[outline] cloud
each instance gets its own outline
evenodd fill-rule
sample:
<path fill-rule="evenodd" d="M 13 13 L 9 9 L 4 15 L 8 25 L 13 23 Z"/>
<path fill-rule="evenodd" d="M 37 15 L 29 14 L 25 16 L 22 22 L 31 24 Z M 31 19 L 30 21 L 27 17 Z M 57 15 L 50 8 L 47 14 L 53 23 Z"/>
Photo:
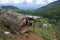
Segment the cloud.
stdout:
<path fill-rule="evenodd" d="M 16 4 L 23 3 L 25 1 L 23 0 L 0 0 L 0 4 L 9 4 L 7 3 L 12 4 L 10 3 Z"/>
<path fill-rule="evenodd" d="M 56 0 L 36 0 L 36 3 L 34 4 L 41 4 L 45 5 L 55 1 L 58 1 Z"/>
<path fill-rule="evenodd" d="M 50 3 L 58 0 L 47 0 L 48 3 Z"/>
<path fill-rule="evenodd" d="M 0 0 L 0 4 L 20 4 L 26 2 L 28 4 L 43 4 L 43 5 L 53 2 L 58 0 Z"/>
<path fill-rule="evenodd" d="M 34 4 L 46 4 L 45 0 L 36 0 L 36 3 Z"/>
<path fill-rule="evenodd" d="M 0 0 L 0 4 L 4 4 L 8 3 L 8 0 Z"/>
<path fill-rule="evenodd" d="M 33 1 L 31 0 L 27 0 L 25 1 L 29 4 L 33 3 Z"/>
<path fill-rule="evenodd" d="M 28 4 L 30 4 L 34 2 L 31 0 L 13 0 L 11 1 L 15 4 L 23 3 L 24 1 Z"/>
<path fill-rule="evenodd" d="M 20 3 L 20 0 L 12 0 L 13 3 L 16 4 Z"/>

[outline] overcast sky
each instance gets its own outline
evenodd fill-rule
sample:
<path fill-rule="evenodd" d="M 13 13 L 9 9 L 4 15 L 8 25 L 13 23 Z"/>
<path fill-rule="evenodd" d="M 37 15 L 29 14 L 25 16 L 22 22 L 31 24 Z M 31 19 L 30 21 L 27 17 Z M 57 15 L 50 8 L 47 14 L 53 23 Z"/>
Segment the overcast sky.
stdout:
<path fill-rule="evenodd" d="M 52 2 L 56 1 L 58 0 L 0 0 L 0 4 L 11 5 L 19 6 L 18 5 L 20 6 L 18 7 L 22 7 L 22 8 L 26 6 L 31 7 L 36 7 L 37 6 L 38 7 L 46 5 Z"/>
<path fill-rule="evenodd" d="M 45 4 L 50 3 L 55 1 L 57 0 L 0 0 L 0 4 L 21 4 L 25 2 L 28 4 Z"/>

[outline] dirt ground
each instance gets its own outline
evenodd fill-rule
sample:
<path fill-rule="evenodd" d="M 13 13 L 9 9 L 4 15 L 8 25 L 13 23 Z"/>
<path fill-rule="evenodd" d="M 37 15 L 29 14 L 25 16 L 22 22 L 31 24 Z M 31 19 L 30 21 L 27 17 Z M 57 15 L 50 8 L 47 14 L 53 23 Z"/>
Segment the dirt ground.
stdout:
<path fill-rule="evenodd" d="M 36 36 L 34 33 L 25 33 L 21 35 L 19 35 L 17 36 L 12 34 L 6 35 L 3 36 L 3 40 L 43 40 L 43 38 L 41 37 Z"/>
<path fill-rule="evenodd" d="M 14 39 L 15 40 L 43 40 L 43 38 L 41 37 L 39 37 L 35 35 L 32 33 L 25 33 L 25 35 L 24 33 L 20 39 L 19 37 Z"/>
<path fill-rule="evenodd" d="M 20 35 L 16 35 L 11 33 L 7 35 L 3 33 L 4 31 L 5 30 L 1 31 L 0 30 L 0 34 L 2 34 L 3 40 L 43 40 L 43 39 L 40 35 L 39 37 L 33 33 L 30 32 L 21 34 Z M 24 29 L 24 28 L 23 27 L 23 29 Z M 2 29 L 1 28 L 1 30 L 2 30 Z M 24 31 L 23 30 L 23 32 L 24 32 Z"/>
<path fill-rule="evenodd" d="M 29 32 L 27 33 L 23 33 L 24 32 L 29 29 L 27 28 L 27 26 L 26 28 L 24 28 L 20 31 L 22 31 L 23 34 L 17 35 L 11 33 L 9 34 L 4 34 L 5 30 L 4 29 L 0 29 L 0 34 L 2 35 L 3 39 L 4 40 L 43 40 L 43 39 L 40 35 L 39 37 L 33 33 Z M 24 29 L 24 30 L 23 31 L 23 29 Z M 2 30 L 2 31 L 1 32 L 1 30 Z"/>

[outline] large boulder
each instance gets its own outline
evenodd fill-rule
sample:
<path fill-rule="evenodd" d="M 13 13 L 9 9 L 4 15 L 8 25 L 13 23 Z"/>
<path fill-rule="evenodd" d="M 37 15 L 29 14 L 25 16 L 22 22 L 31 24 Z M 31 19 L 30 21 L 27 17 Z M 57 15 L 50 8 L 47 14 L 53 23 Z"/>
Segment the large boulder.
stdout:
<path fill-rule="evenodd" d="M 6 27 L 7 28 L 12 32 L 19 34 L 20 33 L 24 33 L 28 31 L 32 28 L 33 25 L 35 21 L 33 18 L 31 18 L 21 15 L 19 15 L 15 13 L 10 12 L 12 13 L 4 12 L 6 13 L 2 12 L 4 13 L 0 13 L 0 20 Z M 25 28 L 25 29 L 24 30 L 24 28 Z M 28 30 L 28 29 L 29 29 L 29 30 Z"/>

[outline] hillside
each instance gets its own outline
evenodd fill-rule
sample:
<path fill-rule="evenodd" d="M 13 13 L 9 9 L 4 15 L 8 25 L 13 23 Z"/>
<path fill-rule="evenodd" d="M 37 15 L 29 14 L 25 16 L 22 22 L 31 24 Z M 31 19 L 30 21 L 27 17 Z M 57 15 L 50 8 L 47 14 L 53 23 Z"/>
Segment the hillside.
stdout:
<path fill-rule="evenodd" d="M 59 22 L 60 19 L 60 1 L 55 1 L 55 2 L 51 3 L 43 7 L 36 10 L 35 10 L 37 12 L 35 13 L 36 15 L 44 17 L 44 18 L 47 18 L 52 21 L 50 21 L 51 24 L 53 22 L 54 24 L 58 25 L 58 23 L 55 22 Z M 37 14 L 36 13 L 37 13 Z"/>
<path fill-rule="evenodd" d="M 40 38 L 43 38 L 45 40 L 52 40 L 57 39 L 53 36 L 55 36 L 55 31 L 53 27 L 54 27 L 54 25 L 49 23 L 48 22 L 46 19 L 42 18 L 43 19 L 36 19 L 38 22 L 36 23 L 36 27 L 34 24 L 33 29 L 32 28 L 29 32 L 21 34 L 15 35 L 17 34 L 11 33 L 10 30 L 7 28 L 6 27 L 4 24 L 5 23 L 0 22 L 0 38 L 1 40 L 5 38 L 4 37 L 6 38 L 4 39 L 10 40 L 8 39 L 12 40 L 10 39 L 15 40 L 21 40 L 19 39 L 24 40 L 29 40 L 27 39 L 32 40 L 43 40 Z M 10 32 L 10 33 L 11 34 L 6 34 L 6 37 L 2 34 L 2 32 L 6 32 L 7 31 Z M 16 30 L 18 28 L 17 26 Z M 10 20 L 11 20 L 11 19 L 10 18 Z M 14 21 L 14 20 L 13 19 L 13 21 Z M 38 21 L 38 20 L 39 20 L 40 21 Z M 9 22 L 10 22 L 10 21 L 9 20 Z M 13 23 L 12 24 L 13 26 Z M 16 25 L 16 24 L 15 23 L 15 25 Z"/>
<path fill-rule="evenodd" d="M 39 36 L 40 39 L 40 35 L 44 40 L 60 40 L 60 0 L 59 1 L 55 1 L 56 2 L 51 3 L 43 7 L 39 8 L 37 10 L 34 11 L 31 11 L 31 10 L 23 10 L 23 9 L 19 9 L 20 8 L 12 7 L 12 6 L 9 6 L 8 7 L 7 6 L 5 7 L 5 6 L 2 7 L 3 9 L 10 9 L 13 10 L 13 12 L 19 13 L 19 14 L 24 14 L 24 15 L 36 15 L 42 17 L 40 19 L 36 19 L 37 20 L 37 24 L 34 27 L 33 29 L 31 29 L 28 33 L 26 37 L 26 34 L 22 34 L 23 36 L 21 36 L 21 34 L 20 35 L 15 35 L 16 34 L 8 35 L 8 36 L 6 36 L 8 40 L 10 38 L 10 39 L 20 40 L 20 37 L 24 37 L 22 38 L 23 40 L 26 39 L 26 40 L 32 38 L 32 40 L 33 40 L 33 39 L 29 33 L 30 32 L 36 35 Z M 2 28 L 3 30 L 9 30 L 3 27 L 5 27 L 4 24 L 3 24 L 0 22 L 0 31 Z M 8 38 L 8 36 L 10 37 Z M 16 10 L 16 9 L 18 9 Z M 12 36 L 12 35 L 14 35 Z M 0 38 L 1 39 L 1 37 Z M 7 10 L 8 11 L 8 10 Z M 9 31 L 10 32 L 10 31 Z M 1 33 L 1 32 L 0 32 Z M 0 35 L 1 36 L 1 35 Z M 35 38 L 34 39 L 35 39 Z"/>
<path fill-rule="evenodd" d="M 34 24 L 33 29 L 30 30 L 29 32 L 27 32 L 28 34 L 18 34 L 18 35 L 15 35 L 13 32 L 11 33 L 10 30 L 8 28 L 6 28 L 7 26 L 4 25 L 4 23 L 0 22 L 0 39 L 2 40 L 2 39 L 5 39 L 3 38 L 5 36 L 2 34 L 2 32 L 6 32 L 6 31 L 10 32 L 11 34 L 6 35 L 6 39 L 8 40 L 8 39 L 11 39 L 14 40 L 15 39 L 15 40 L 20 40 L 20 38 L 22 37 L 22 40 L 26 39 L 27 40 L 27 39 L 30 39 L 31 40 L 31 38 L 32 38 L 32 40 L 35 40 L 35 39 L 38 40 L 38 39 L 41 40 L 42 37 L 44 40 L 54 40 L 54 39 L 57 39 L 54 37 L 55 36 L 55 30 L 54 30 L 55 29 L 53 24 L 48 23 L 48 20 L 45 19 L 45 18 L 35 19 L 37 21 L 36 26 Z M 12 20 L 13 21 L 12 25 L 13 25 L 13 23 L 15 23 L 14 20 Z M 38 38 L 37 37 L 35 38 L 35 36 L 34 35 L 38 36 Z M 12 17 L 17 19 L 16 17 Z M 8 18 L 9 20 L 11 20 L 11 19 Z M 5 13 L 5 12 L 2 12 L 2 13 Z M 3 18 L 3 17 L 0 17 L 0 18 Z M 16 26 L 17 28 L 16 29 L 19 28 Z M 33 33 L 33 34 L 30 34 L 30 33 Z M 8 21 L 10 23 L 10 21 Z M 31 35 L 33 35 L 31 36 Z M 22 11 L 23 12 L 23 11 Z M 25 13 L 25 12 L 24 12 Z M 3 14 L 2 15 L 3 15 Z M 5 16 L 4 16 L 5 17 Z M 11 16 L 10 16 L 11 17 Z M 18 21 L 18 20 L 17 20 Z M 21 22 L 22 22 L 22 21 Z M 16 24 L 15 24 L 16 25 Z M 15 26 L 14 26 L 15 27 Z M 33 36 L 33 37 L 32 37 Z"/>
<path fill-rule="evenodd" d="M 54 24 L 56 29 L 56 31 L 58 34 L 59 36 L 60 34 L 59 30 L 60 32 L 60 20 L 59 22 L 60 18 L 60 1 L 56 1 L 54 2 L 49 4 L 41 8 L 37 8 L 39 9 L 35 10 L 37 12 L 35 14 L 39 16 L 41 16 L 47 19 L 49 23 Z"/>
<path fill-rule="evenodd" d="M 60 18 L 60 1 L 56 1 L 54 2 L 49 4 L 43 7 L 36 10 L 35 10 L 37 14 L 35 15 L 41 16 L 45 18 L 48 18 L 50 20 L 52 21 L 50 22 L 55 21 L 54 23 L 55 24 L 55 22 L 59 22 Z M 59 25 L 57 23 L 56 24 Z"/>
<path fill-rule="evenodd" d="M 39 8 L 35 11 L 38 13 L 37 15 L 41 14 L 39 15 L 42 15 L 47 14 L 44 16 L 49 16 L 51 13 L 51 15 L 55 14 L 56 16 L 56 13 L 58 17 L 59 16 L 60 10 L 60 1 L 56 1 L 54 2 L 49 4 L 41 8 Z"/>

